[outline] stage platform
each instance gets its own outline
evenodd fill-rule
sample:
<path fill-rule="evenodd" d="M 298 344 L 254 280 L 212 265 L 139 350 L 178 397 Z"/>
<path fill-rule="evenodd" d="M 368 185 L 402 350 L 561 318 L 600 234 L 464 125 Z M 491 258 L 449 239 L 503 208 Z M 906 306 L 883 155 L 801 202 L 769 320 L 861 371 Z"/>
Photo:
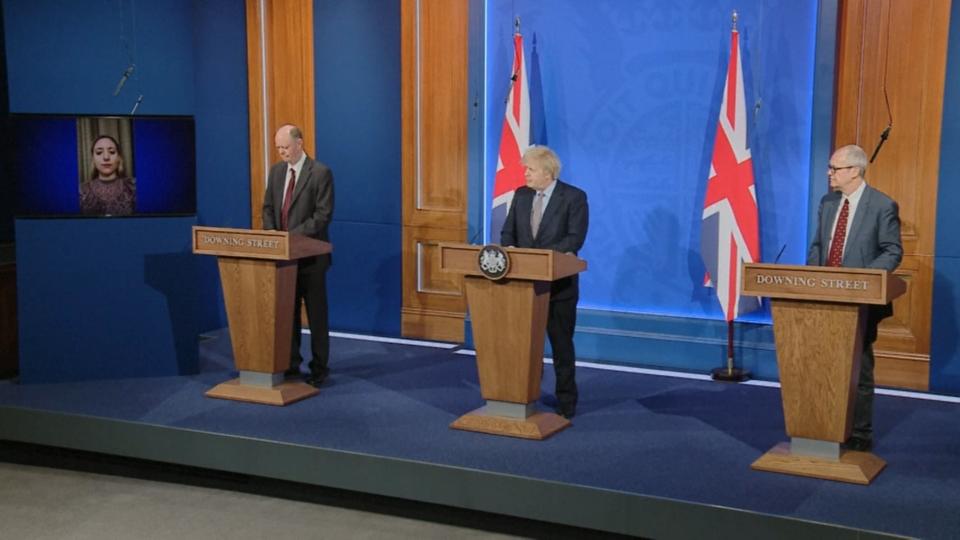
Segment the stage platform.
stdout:
<path fill-rule="evenodd" d="M 749 464 L 785 438 L 778 387 L 763 383 L 734 385 L 633 369 L 587 364 L 577 369 L 581 400 L 573 426 L 542 442 L 453 430 L 448 427 L 455 418 L 482 405 L 473 356 L 450 345 L 379 341 L 360 336 L 334 335 L 330 377 L 318 396 L 280 408 L 203 397 L 206 390 L 232 377 L 229 339 L 223 330 L 201 342 L 202 373 L 192 376 L 25 385 L 0 381 L 0 440 L 30 443 L 264 477 L 513 516 L 616 533 L 655 538 L 775 537 L 780 538 L 865 538 L 899 536 L 955 539 L 960 533 L 960 410 L 956 398 L 927 399 L 881 394 L 876 400 L 877 452 L 889 465 L 871 485 L 863 486 L 753 471 Z M 553 382 L 552 370 L 545 365 L 542 408 L 549 408 Z"/>

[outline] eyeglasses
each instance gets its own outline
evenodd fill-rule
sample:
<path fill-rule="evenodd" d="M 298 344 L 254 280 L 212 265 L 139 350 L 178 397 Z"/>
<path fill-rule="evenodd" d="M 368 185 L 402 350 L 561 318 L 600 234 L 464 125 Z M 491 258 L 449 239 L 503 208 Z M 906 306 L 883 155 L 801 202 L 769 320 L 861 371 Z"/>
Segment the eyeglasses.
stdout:
<path fill-rule="evenodd" d="M 830 165 L 828 165 L 828 171 L 832 173 L 836 173 L 838 171 L 846 169 L 850 169 L 855 167 L 857 166 L 848 166 L 838 167 Z"/>

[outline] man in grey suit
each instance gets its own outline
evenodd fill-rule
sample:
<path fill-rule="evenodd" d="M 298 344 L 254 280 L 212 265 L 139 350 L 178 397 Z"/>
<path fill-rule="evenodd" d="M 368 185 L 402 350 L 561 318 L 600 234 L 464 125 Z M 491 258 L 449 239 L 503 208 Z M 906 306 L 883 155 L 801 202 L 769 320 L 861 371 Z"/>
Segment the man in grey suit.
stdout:
<path fill-rule="evenodd" d="M 262 210 L 263 225 L 265 229 L 284 230 L 329 242 L 328 228 L 332 218 L 334 203 L 333 174 L 326 165 L 307 156 L 303 150 L 303 138 L 301 130 L 296 126 L 288 124 L 280 127 L 275 136 L 275 144 L 282 161 L 270 168 Z M 312 357 L 306 382 L 318 388 L 327 377 L 329 354 L 328 312 L 325 276 L 331 262 L 331 254 L 299 259 L 297 278 L 290 368 L 284 373 L 288 377 L 299 377 L 302 359 L 300 355 L 301 328 L 300 319 L 301 302 L 305 303 L 311 334 Z"/>
<path fill-rule="evenodd" d="M 836 150 L 829 161 L 828 174 L 831 191 L 822 198 L 819 206 L 817 231 L 807 255 L 807 264 L 811 265 L 882 269 L 893 272 L 901 262 L 903 253 L 897 203 L 886 195 L 866 184 L 865 177 L 868 161 L 865 153 L 859 146 L 849 145 Z M 862 343 L 861 363 L 851 438 L 844 445 L 848 450 L 869 451 L 873 444 L 872 418 L 874 387 L 874 361 L 873 344 L 877 337 L 877 326 L 882 319 L 893 315 L 892 305 L 869 307 Z"/>
<path fill-rule="evenodd" d="M 558 179 L 561 165 L 555 153 L 545 146 L 537 146 L 527 150 L 522 159 L 526 185 L 516 190 L 501 232 L 501 244 L 505 246 L 546 249 L 575 254 L 580 250 L 585 240 L 588 226 L 588 207 L 586 194 L 581 190 Z M 579 295 L 578 274 L 552 282 L 547 325 L 547 332 L 553 352 L 553 364 L 556 377 L 556 412 L 568 419 L 575 416 L 578 394 L 575 378 L 575 352 L 573 339 L 576 322 L 576 309 Z"/>

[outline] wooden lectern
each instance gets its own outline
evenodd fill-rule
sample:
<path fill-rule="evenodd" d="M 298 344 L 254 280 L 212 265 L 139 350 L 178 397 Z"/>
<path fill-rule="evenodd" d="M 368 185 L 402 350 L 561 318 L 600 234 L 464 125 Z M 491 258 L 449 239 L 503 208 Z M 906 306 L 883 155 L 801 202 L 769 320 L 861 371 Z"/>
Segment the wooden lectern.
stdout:
<path fill-rule="evenodd" d="M 482 397 L 487 401 L 486 405 L 461 417 L 451 424 L 450 428 L 541 440 L 571 425 L 568 420 L 554 413 L 536 411 L 534 404 L 539 398 L 551 282 L 584 271 L 587 263 L 573 255 L 538 249 L 502 248 L 509 258 L 508 270 L 501 280 L 489 279 L 479 268 L 479 258 L 484 246 L 442 243 L 440 247 L 440 268 L 444 271 L 463 274 L 474 338 Z"/>
<path fill-rule="evenodd" d="M 194 226 L 192 232 L 194 254 L 217 255 L 235 362 L 240 377 L 218 385 L 205 394 L 211 397 L 275 405 L 284 405 L 318 394 L 317 389 L 301 381 L 283 381 L 283 373 L 290 363 L 295 291 L 298 259 L 328 253 L 332 250 L 330 243 L 303 236 L 280 231 L 254 230 Z"/>
<path fill-rule="evenodd" d="M 859 374 L 862 339 L 869 305 L 885 305 L 906 291 L 905 281 L 882 270 L 766 264 L 744 264 L 742 294 L 771 298 L 776 348 L 786 429 L 792 441 L 777 445 L 752 464 L 753 469 L 863 484 L 869 484 L 887 463 L 871 453 L 842 450 L 839 445 L 850 437 Z"/>

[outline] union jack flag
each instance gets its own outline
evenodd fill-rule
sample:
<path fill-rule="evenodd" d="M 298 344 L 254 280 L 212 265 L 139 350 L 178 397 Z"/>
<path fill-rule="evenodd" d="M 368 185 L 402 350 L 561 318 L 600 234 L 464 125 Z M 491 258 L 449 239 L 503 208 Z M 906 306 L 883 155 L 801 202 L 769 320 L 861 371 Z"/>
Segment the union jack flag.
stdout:
<path fill-rule="evenodd" d="M 747 144 L 747 125 L 745 99 L 738 33 L 735 27 L 732 32 L 731 50 L 703 209 L 701 236 L 701 255 L 706 268 L 705 285 L 714 286 L 727 322 L 760 306 L 759 297 L 741 297 L 741 279 L 742 263 L 759 261 L 759 240 L 758 211 L 751 154 Z"/>
<path fill-rule="evenodd" d="M 522 35 L 517 31 L 514 35 L 514 54 L 512 66 L 509 93 L 507 98 L 505 116 L 502 128 L 497 167 L 494 183 L 490 234 L 492 238 L 498 240 L 515 190 L 525 184 L 524 175 L 524 168 L 521 162 L 522 155 L 530 147 L 530 99 Z"/>

